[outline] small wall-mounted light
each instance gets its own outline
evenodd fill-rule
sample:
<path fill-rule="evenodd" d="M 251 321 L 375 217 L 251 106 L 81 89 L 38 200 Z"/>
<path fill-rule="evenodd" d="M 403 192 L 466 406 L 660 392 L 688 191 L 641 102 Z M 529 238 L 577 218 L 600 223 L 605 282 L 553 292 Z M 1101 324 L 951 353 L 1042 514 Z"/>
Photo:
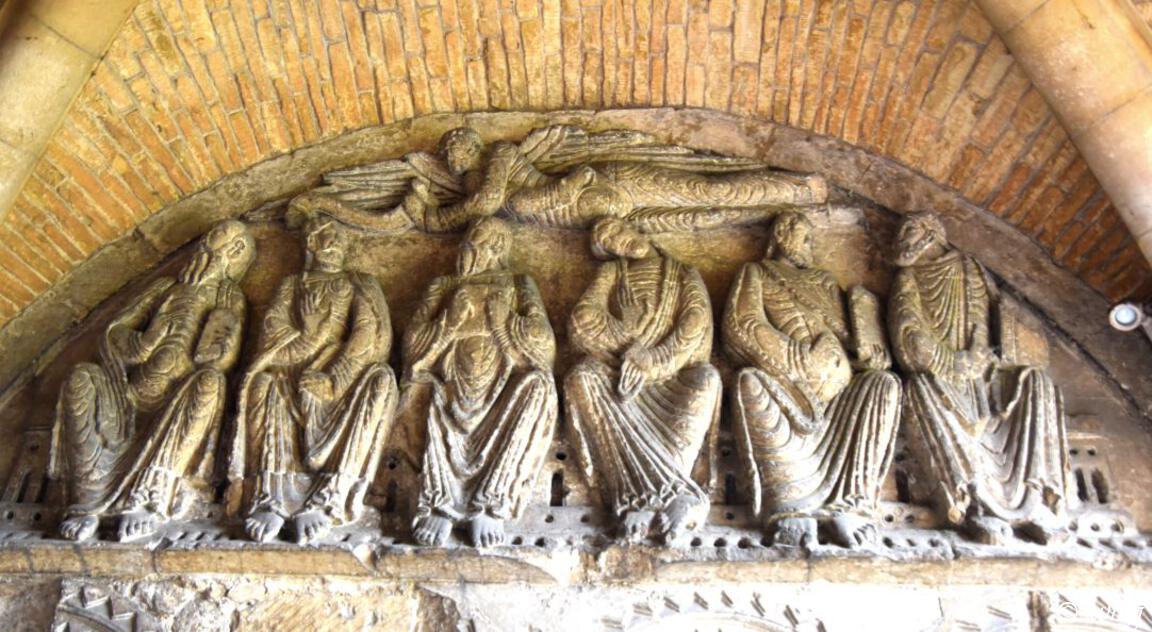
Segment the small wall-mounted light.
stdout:
<path fill-rule="evenodd" d="M 1146 336 L 1152 341 L 1152 303 L 1123 302 L 1115 305 L 1109 312 L 1109 323 L 1112 328 L 1124 332 L 1129 332 L 1141 329 Z"/>
<path fill-rule="evenodd" d="M 1115 329 L 1126 332 L 1135 330 L 1145 323 L 1147 319 L 1144 309 L 1141 305 L 1132 302 L 1118 303 L 1110 310 L 1109 317 L 1109 324 Z"/>

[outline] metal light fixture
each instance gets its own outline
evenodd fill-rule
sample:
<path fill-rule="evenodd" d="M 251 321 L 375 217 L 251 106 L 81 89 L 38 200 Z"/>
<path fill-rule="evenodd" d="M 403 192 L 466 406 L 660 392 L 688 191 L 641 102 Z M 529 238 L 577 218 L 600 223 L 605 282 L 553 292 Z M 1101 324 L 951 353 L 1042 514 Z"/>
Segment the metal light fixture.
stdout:
<path fill-rule="evenodd" d="M 1142 329 L 1147 337 L 1152 341 L 1152 304 L 1143 304 L 1135 302 L 1125 302 L 1114 305 L 1109 313 L 1109 325 L 1118 331 L 1127 332 Z"/>

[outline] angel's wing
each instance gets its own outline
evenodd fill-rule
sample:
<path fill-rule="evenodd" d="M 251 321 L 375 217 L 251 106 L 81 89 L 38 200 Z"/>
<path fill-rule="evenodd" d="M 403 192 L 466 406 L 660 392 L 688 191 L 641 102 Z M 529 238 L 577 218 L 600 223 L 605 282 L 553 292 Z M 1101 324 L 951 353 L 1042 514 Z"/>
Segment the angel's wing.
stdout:
<path fill-rule="evenodd" d="M 415 179 L 422 179 L 428 183 L 430 192 L 443 204 L 457 202 L 464 194 L 463 184 L 460 178 L 451 173 L 440 159 L 434 155 L 422 152 L 408 154 L 401 159 L 396 159 L 330 172 L 324 176 L 324 185 L 314 190 L 315 193 L 334 198 L 347 205 L 364 210 L 389 209 L 398 205 L 410 189 L 410 183 Z"/>
<path fill-rule="evenodd" d="M 567 171 L 578 165 L 608 162 L 643 162 L 657 166 L 703 172 L 729 172 L 768 168 L 764 163 L 750 159 L 719 156 L 661 142 L 650 134 L 627 130 L 611 130 L 592 134 L 576 126 L 557 125 L 534 130 L 520 145 L 520 150 L 535 167 L 544 173 L 555 174 Z"/>

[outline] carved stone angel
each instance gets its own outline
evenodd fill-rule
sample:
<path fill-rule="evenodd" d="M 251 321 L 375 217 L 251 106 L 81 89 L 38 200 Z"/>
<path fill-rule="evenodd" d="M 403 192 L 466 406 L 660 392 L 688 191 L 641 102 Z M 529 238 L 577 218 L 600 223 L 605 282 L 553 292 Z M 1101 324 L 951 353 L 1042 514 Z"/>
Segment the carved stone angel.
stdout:
<path fill-rule="evenodd" d="M 846 319 L 843 294 L 831 274 L 813 267 L 810 221 L 799 213 L 784 213 L 774 221 L 768 255 L 763 262 L 746 264 L 732 288 L 724 320 L 724 343 L 729 356 L 743 365 L 732 393 L 733 426 L 740 452 L 751 475 L 752 508 L 775 533 L 776 543 L 794 546 L 816 542 L 818 520 L 828 521 L 836 541 L 845 546 L 859 546 L 875 541 L 874 515 L 880 487 L 890 465 L 899 417 L 901 393 L 900 380 L 887 369 L 890 365 L 876 298 L 861 287 L 852 289 L 851 319 Z"/>
<path fill-rule="evenodd" d="M 942 223 L 933 214 L 921 213 L 906 217 L 898 234 L 896 262 L 901 268 L 893 286 L 889 319 L 896 355 L 907 376 L 907 414 L 912 442 L 909 446 L 935 483 L 935 498 L 948 520 L 985 543 L 1002 543 L 1011 537 L 1013 528 L 1042 544 L 1066 535 L 1067 446 L 1064 410 L 1060 393 L 1043 367 L 1017 364 L 997 356 L 991 334 L 992 315 L 1000 303 L 995 284 L 976 260 L 949 247 Z"/>
<path fill-rule="evenodd" d="M 539 291 L 531 277 L 510 272 L 506 264 L 513 237 L 505 223 L 488 217 L 471 226 L 460 249 L 457 275 L 435 279 L 405 333 L 403 352 L 406 372 L 401 410 L 407 427 L 426 428 L 426 438 L 415 441 L 423 446 L 421 486 L 413 529 L 417 543 L 438 546 L 445 543 L 455 523 L 467 522 L 473 546 L 491 546 L 504 542 L 504 522 L 519 515 L 551 445 L 557 417 L 557 395 L 552 372 L 556 344 Z"/>
<path fill-rule="evenodd" d="M 285 279 L 277 290 L 264 321 L 259 346 L 243 380 L 230 472 L 233 499 L 247 495 L 245 531 L 249 538 L 266 543 L 276 538 L 288 517 L 293 518 L 297 542 L 308 542 L 324 536 L 332 527 L 355 521 L 362 514 L 364 497 L 376 471 L 391 424 L 397 397 L 395 378 L 387 362 L 392 336 L 388 307 L 378 282 L 373 277 L 344 269 L 347 238 L 331 219 L 314 219 L 304 226 L 306 254 L 305 271 Z"/>
<path fill-rule="evenodd" d="M 773 170 L 756 161 L 703 154 L 685 148 L 661 144 L 645 133 L 617 130 L 591 134 L 575 126 L 556 125 L 534 131 L 519 145 L 501 141 L 486 147 L 476 130 L 461 127 L 443 135 L 438 156 L 419 152 L 397 159 L 327 174 L 325 186 L 295 199 L 293 212 L 329 214 L 352 226 L 374 231 L 397 232 L 413 228 L 430 232 L 450 232 L 462 229 L 473 220 L 502 212 L 519 221 L 566 227 L 588 226 L 603 217 L 626 218 L 642 229 L 652 231 L 689 230 L 760 221 L 784 208 L 825 202 L 829 190 L 821 176 L 801 176 Z"/>
<path fill-rule="evenodd" d="M 585 357 L 566 375 L 565 392 L 572 436 L 588 481 L 597 487 L 621 521 L 622 536 L 642 540 L 654 526 L 657 535 L 670 542 L 702 523 L 709 506 L 708 496 L 691 473 L 719 411 L 721 383 L 717 370 L 709 363 L 712 338 L 712 314 L 706 290 L 698 272 L 656 250 L 647 238 L 621 220 L 603 220 L 592 231 L 593 252 L 607 259 L 575 308 L 570 321 L 571 343 Z"/>
<path fill-rule="evenodd" d="M 62 388 L 53 432 L 49 477 L 64 480 L 68 506 L 59 532 L 66 538 L 80 540 L 95 536 L 101 515 L 120 513 L 118 539 L 125 540 L 151 535 L 163 522 L 184 513 L 197 494 L 209 494 L 225 402 L 227 374 L 239 357 L 247 303 L 238 285 L 255 256 L 255 243 L 245 224 L 228 220 L 214 227 L 199 241 L 195 255 L 176 278 L 160 277 L 108 324 L 100 344 L 100 363 L 77 364 Z"/>

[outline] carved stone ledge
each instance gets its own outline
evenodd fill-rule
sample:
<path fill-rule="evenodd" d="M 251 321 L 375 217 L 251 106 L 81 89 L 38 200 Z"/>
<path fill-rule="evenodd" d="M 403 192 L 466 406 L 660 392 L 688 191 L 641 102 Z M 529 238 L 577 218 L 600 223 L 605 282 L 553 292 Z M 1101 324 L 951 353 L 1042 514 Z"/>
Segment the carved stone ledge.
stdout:
<path fill-rule="evenodd" d="M 837 547 L 818 547 L 809 553 L 760 545 L 752 531 L 732 531 L 721 535 L 709 534 L 700 546 L 677 549 L 589 542 L 576 545 L 556 542 L 493 547 L 489 549 L 439 549 L 372 542 L 355 545 L 258 545 L 237 541 L 163 545 L 150 548 L 109 543 L 74 545 L 49 541 L 0 544 L 0 572 L 7 576 L 34 575 L 64 576 L 77 574 L 128 577 L 214 573 L 251 576 L 358 577 L 404 582 L 441 583 L 519 583 L 549 585 L 596 585 L 660 583 L 692 584 L 700 581 L 851 584 L 856 583 L 928 586 L 987 585 L 1123 588 L 1152 583 L 1152 540 L 1111 541 L 1044 551 L 1045 559 L 1035 557 L 1039 550 L 1001 549 L 966 544 L 945 531 L 897 530 L 885 534 L 886 545 L 868 551 L 850 551 Z"/>

